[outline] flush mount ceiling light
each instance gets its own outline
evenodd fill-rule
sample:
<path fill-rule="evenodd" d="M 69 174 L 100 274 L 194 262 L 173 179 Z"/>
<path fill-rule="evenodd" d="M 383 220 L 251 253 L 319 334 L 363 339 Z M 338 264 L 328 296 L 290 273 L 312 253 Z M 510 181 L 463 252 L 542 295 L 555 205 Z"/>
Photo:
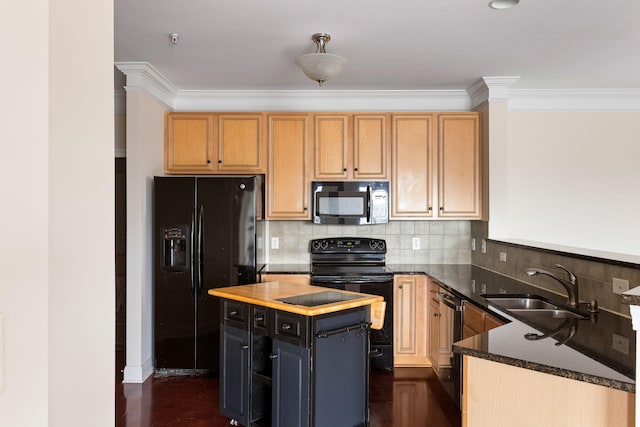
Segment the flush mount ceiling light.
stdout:
<path fill-rule="evenodd" d="M 505 9 L 510 8 L 518 4 L 520 0 L 492 0 L 489 4 L 490 7 L 494 9 Z"/>
<path fill-rule="evenodd" d="M 344 57 L 334 54 L 326 53 L 325 46 L 330 40 L 331 36 L 325 33 L 317 33 L 312 36 L 312 40 L 316 43 L 317 48 L 315 53 L 303 54 L 296 58 L 295 62 L 303 71 L 306 76 L 313 80 L 318 82 L 320 86 L 326 81 L 334 77 L 339 74 L 342 68 L 347 61 Z"/>

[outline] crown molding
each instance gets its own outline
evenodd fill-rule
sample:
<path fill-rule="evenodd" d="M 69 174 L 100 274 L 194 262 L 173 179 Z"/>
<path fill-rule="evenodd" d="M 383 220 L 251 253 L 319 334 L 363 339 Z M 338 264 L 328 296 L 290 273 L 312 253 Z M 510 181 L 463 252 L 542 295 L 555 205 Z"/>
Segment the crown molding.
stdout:
<path fill-rule="evenodd" d="M 166 105 L 170 109 L 172 109 L 173 101 L 180 90 L 174 85 L 148 62 L 116 62 L 115 66 L 126 75 L 126 82 L 125 91 L 131 91 L 144 90 Z"/>
<path fill-rule="evenodd" d="M 492 77 L 482 77 L 466 89 L 471 102 L 471 108 L 474 109 L 486 102 L 493 102 L 508 101 L 510 94 L 510 87 L 521 77 L 517 76 L 496 76 Z"/>
<path fill-rule="evenodd" d="M 539 90 L 519 89 L 509 91 L 509 110 L 518 112 L 640 112 L 640 89 L 595 89 L 587 90 L 543 89 Z"/>
<path fill-rule="evenodd" d="M 331 91 L 321 90 L 289 91 L 283 90 L 237 91 L 231 90 L 209 91 L 186 91 L 179 91 L 173 103 L 175 111 L 214 111 L 218 110 L 231 111 L 470 111 L 470 102 L 467 92 L 463 90 L 420 90 L 416 91 L 406 90 L 396 91 L 392 90 L 374 91 L 358 90 L 339 90 Z"/>

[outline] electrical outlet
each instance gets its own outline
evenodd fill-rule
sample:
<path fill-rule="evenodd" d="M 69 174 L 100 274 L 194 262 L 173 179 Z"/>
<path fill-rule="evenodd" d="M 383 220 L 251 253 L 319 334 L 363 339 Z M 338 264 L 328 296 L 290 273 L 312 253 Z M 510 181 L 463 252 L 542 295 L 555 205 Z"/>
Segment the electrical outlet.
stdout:
<path fill-rule="evenodd" d="M 507 294 L 507 290 L 503 288 L 500 288 L 499 290 L 499 294 Z"/>
<path fill-rule="evenodd" d="M 473 238 L 471 240 L 471 250 L 474 251 L 476 250 L 476 240 L 477 239 Z"/>
<path fill-rule="evenodd" d="M 505 252 L 500 252 L 499 255 L 499 260 L 502 262 L 506 262 L 507 260 L 507 253 Z"/>
<path fill-rule="evenodd" d="M 277 237 L 272 237 L 271 240 L 271 249 L 279 249 L 279 238 Z"/>
<path fill-rule="evenodd" d="M 616 278 L 614 276 L 613 281 L 613 293 L 616 294 L 621 294 L 629 290 L 629 281 L 627 280 Z"/>
<path fill-rule="evenodd" d="M 472 279 L 471 285 L 472 293 L 474 293 L 475 295 L 476 289 L 476 284 L 475 279 Z"/>
<path fill-rule="evenodd" d="M 482 239 L 481 244 L 481 252 L 484 254 L 486 254 L 486 240 L 484 239 Z"/>
<path fill-rule="evenodd" d="M 481 288 L 481 292 L 482 294 L 486 294 L 486 284 L 484 283 L 482 283 Z"/>
<path fill-rule="evenodd" d="M 615 350 L 627 355 L 629 354 L 629 339 L 623 336 L 613 333 L 612 338 L 612 348 Z"/>
<path fill-rule="evenodd" d="M 419 250 L 421 246 L 420 242 L 420 238 L 418 237 L 413 237 L 412 240 L 412 249 L 415 250 Z"/>

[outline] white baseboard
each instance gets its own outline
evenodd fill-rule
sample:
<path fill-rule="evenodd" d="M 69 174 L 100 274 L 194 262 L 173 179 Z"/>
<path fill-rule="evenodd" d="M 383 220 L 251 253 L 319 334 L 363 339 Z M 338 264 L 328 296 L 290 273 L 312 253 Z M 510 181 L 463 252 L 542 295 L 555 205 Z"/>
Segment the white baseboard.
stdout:
<path fill-rule="evenodd" d="M 123 383 L 142 383 L 149 377 L 150 377 L 154 370 L 152 359 L 148 359 L 148 360 L 144 362 L 142 366 L 125 366 L 123 374 Z"/>

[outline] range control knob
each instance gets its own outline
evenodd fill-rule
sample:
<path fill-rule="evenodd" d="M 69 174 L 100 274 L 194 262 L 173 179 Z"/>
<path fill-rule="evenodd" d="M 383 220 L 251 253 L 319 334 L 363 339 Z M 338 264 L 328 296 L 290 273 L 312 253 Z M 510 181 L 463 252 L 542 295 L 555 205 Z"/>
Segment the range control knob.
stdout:
<path fill-rule="evenodd" d="M 378 241 L 374 240 L 370 240 L 369 243 L 370 248 L 372 249 L 376 249 L 378 245 Z"/>
<path fill-rule="evenodd" d="M 327 249 L 329 245 L 329 242 L 326 240 L 322 240 L 322 241 L 321 245 L 322 249 Z"/>
<path fill-rule="evenodd" d="M 317 240 L 316 240 L 312 242 L 312 249 L 316 251 L 321 248 L 321 242 Z"/>

